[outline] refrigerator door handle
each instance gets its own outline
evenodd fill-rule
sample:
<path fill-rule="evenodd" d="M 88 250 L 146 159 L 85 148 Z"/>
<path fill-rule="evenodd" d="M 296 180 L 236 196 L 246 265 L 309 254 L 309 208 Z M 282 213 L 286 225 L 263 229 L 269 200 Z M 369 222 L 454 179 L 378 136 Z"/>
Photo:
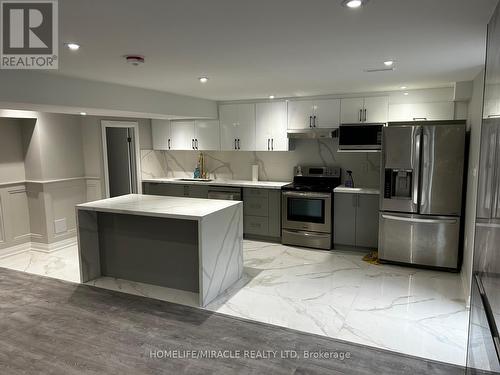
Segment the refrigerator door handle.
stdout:
<path fill-rule="evenodd" d="M 500 132 L 497 128 L 495 133 L 496 137 L 496 157 L 495 166 L 496 166 L 494 187 L 493 188 L 495 192 L 494 197 L 494 202 L 492 206 L 492 213 L 493 218 L 498 219 L 500 218 Z"/>
<path fill-rule="evenodd" d="M 382 217 L 384 219 L 397 221 L 410 222 L 416 223 L 441 224 L 443 223 L 448 224 L 455 224 L 457 223 L 457 219 L 429 219 L 417 218 L 405 217 L 390 215 L 383 214 Z"/>
<path fill-rule="evenodd" d="M 420 162 L 421 156 L 420 158 L 421 150 L 421 127 L 416 132 L 414 136 L 414 151 L 413 149 L 414 154 L 412 159 L 413 165 L 413 179 L 412 196 L 413 204 L 417 207 L 419 202 L 418 201 L 419 190 L 420 184 Z"/>

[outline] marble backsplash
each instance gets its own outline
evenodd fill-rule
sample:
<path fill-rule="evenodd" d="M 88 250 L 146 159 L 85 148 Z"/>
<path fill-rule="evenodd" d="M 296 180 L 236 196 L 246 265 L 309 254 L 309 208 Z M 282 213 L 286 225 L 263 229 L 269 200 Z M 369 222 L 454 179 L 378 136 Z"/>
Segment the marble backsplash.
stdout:
<path fill-rule="evenodd" d="M 295 145 L 293 151 L 283 152 L 204 151 L 206 168 L 211 178 L 251 180 L 251 167 L 254 163 L 259 165 L 259 180 L 266 181 L 291 181 L 293 177 L 293 167 L 297 165 L 319 165 L 340 166 L 342 170 L 342 178 L 345 178 L 345 169 L 353 170 L 355 185 L 366 187 L 379 187 L 380 171 L 380 153 L 340 153 L 336 152 L 338 144 L 336 139 L 327 139 L 325 140 L 302 140 L 294 141 Z M 193 177 L 199 153 L 198 151 L 167 151 L 141 150 L 141 162 L 142 178 L 174 178 Z"/>

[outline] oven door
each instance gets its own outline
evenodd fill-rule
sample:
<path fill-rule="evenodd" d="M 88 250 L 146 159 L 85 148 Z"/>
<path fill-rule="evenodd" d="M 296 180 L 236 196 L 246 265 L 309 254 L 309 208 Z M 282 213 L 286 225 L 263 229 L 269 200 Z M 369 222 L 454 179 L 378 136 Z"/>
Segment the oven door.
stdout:
<path fill-rule="evenodd" d="M 300 192 L 290 191 L 284 191 L 282 194 L 282 227 L 285 229 L 293 229 L 317 232 L 331 233 L 332 225 L 332 195 L 327 193 Z"/>

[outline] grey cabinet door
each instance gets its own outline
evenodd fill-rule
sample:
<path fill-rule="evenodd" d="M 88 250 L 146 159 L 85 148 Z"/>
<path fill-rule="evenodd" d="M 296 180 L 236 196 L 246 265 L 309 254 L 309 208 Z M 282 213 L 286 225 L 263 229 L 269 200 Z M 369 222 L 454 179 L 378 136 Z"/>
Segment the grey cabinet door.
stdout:
<path fill-rule="evenodd" d="M 268 217 L 252 216 L 244 216 L 244 233 L 262 236 L 268 236 L 269 231 L 268 230 Z"/>
<path fill-rule="evenodd" d="M 333 236 L 334 240 L 334 244 L 353 246 L 356 246 L 356 210 L 357 198 L 356 194 L 342 193 L 334 193 L 334 231 Z"/>
<path fill-rule="evenodd" d="M 176 196 L 180 197 L 184 196 L 184 185 L 176 184 L 152 183 L 144 183 L 145 190 L 145 194 L 153 195 L 170 196 Z"/>
<path fill-rule="evenodd" d="M 276 191 L 272 190 L 274 191 L 269 191 L 269 236 L 276 237 L 281 237 L 281 191 Z"/>
<path fill-rule="evenodd" d="M 191 198 L 208 198 L 208 186 L 191 185 L 187 185 L 188 187 L 188 196 Z"/>
<path fill-rule="evenodd" d="M 356 214 L 356 246 L 361 247 L 366 247 L 377 248 L 378 244 L 379 217 L 378 213 L 379 207 L 379 195 L 358 194 L 358 198 Z"/>

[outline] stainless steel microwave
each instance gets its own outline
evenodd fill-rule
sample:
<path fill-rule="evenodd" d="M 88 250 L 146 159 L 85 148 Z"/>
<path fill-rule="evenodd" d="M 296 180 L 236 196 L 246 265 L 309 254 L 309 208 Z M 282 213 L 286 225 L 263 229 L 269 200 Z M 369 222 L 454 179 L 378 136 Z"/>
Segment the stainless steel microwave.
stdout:
<path fill-rule="evenodd" d="M 382 138 L 382 129 L 385 124 L 383 123 L 357 123 L 353 124 L 341 124 L 339 128 L 339 151 L 374 151 L 381 150 Z"/>

